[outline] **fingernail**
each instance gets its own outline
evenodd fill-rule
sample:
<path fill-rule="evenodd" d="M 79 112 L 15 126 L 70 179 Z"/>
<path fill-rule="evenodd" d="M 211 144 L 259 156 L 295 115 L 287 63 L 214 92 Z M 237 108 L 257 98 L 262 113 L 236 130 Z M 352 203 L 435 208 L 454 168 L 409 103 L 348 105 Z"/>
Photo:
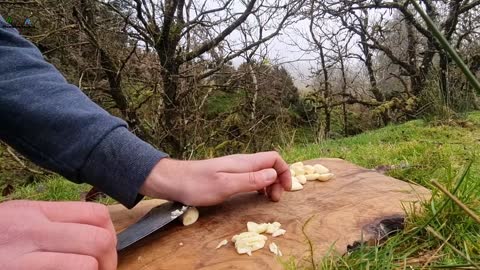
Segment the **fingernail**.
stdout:
<path fill-rule="evenodd" d="M 268 182 L 272 182 L 276 180 L 277 176 L 277 174 L 275 170 L 273 169 L 268 169 L 264 171 L 265 177 L 265 181 Z"/>

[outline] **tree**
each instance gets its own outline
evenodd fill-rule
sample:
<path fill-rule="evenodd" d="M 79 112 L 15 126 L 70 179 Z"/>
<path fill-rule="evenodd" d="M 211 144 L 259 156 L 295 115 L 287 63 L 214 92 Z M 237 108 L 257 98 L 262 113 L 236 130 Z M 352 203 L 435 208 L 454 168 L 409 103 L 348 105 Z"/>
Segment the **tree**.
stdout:
<path fill-rule="evenodd" d="M 192 108 L 191 97 L 194 88 L 187 85 L 193 82 L 198 83 L 218 71 L 226 63 L 276 36 L 287 25 L 302 6 L 303 0 L 291 1 L 276 1 L 272 2 L 252 0 L 245 3 L 241 12 L 239 3 L 231 1 L 220 1 L 213 4 L 207 1 L 166 0 L 157 2 L 141 0 L 131 1 L 117 1 L 128 7 L 132 11 L 126 14 L 110 3 L 104 3 L 108 8 L 115 12 L 127 22 L 129 29 L 129 36 L 155 49 L 161 67 L 160 72 L 163 86 L 161 111 L 158 116 L 161 120 L 162 132 L 166 135 L 161 144 L 175 156 L 181 155 L 186 151 L 188 128 L 187 123 L 195 108 Z M 241 26 L 249 22 L 249 16 L 258 14 L 257 28 L 268 28 L 273 30 L 263 33 L 256 39 L 241 45 L 235 44 L 228 38 Z M 196 73 L 192 72 L 192 67 L 207 59 L 211 61 L 204 70 L 200 70 Z M 214 56 L 220 53 L 224 56 L 218 58 Z"/>

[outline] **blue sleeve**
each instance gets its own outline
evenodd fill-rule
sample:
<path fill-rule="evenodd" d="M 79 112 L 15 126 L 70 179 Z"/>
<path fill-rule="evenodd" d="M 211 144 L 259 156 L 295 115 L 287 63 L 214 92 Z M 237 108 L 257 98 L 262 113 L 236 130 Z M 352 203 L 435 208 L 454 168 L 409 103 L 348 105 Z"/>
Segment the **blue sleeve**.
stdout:
<path fill-rule="evenodd" d="M 0 138 L 37 164 L 60 174 L 70 180 L 78 183 L 85 182 L 95 186 L 127 207 L 132 208 L 142 197 L 139 193 L 139 189 L 154 166 L 159 160 L 168 155 L 157 150 L 128 131 L 126 122 L 111 115 L 93 102 L 75 86 L 66 82 L 63 76 L 51 65 L 44 60 L 42 54 L 32 43 L 21 37 L 15 29 L 9 28 L 0 15 Z"/>

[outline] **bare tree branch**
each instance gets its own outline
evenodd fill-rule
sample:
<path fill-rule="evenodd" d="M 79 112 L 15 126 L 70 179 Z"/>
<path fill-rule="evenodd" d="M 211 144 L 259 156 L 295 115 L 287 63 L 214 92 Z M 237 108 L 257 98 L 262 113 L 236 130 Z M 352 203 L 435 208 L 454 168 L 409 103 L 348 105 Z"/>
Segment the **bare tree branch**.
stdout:
<path fill-rule="evenodd" d="M 242 15 L 226 28 L 215 38 L 202 44 L 199 48 L 193 51 L 188 53 L 183 57 L 182 61 L 185 62 L 190 61 L 195 58 L 214 47 L 222 41 L 231 33 L 241 24 L 245 21 L 250 14 L 254 7 L 256 0 L 250 0 L 245 10 Z"/>

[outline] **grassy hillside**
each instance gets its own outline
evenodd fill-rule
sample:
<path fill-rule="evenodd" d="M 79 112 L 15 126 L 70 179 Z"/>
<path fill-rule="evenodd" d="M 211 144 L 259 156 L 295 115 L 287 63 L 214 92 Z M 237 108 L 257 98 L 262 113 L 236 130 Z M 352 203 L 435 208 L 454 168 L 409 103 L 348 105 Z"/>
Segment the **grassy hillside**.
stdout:
<path fill-rule="evenodd" d="M 339 157 L 368 168 L 381 168 L 387 174 L 396 178 L 417 183 L 434 190 L 434 199 L 426 205 L 426 212 L 421 216 L 409 216 L 405 231 L 396 235 L 379 247 L 363 246 L 358 250 L 347 256 L 334 254 L 315 265 L 304 264 L 304 260 L 291 259 L 286 262 L 287 269 L 409 269 L 427 267 L 476 269 L 471 267 L 480 261 L 480 226 L 454 203 L 446 199 L 444 195 L 431 186 L 430 179 L 436 179 L 450 190 L 454 190 L 457 197 L 476 212 L 480 214 L 480 162 L 475 158 L 480 149 L 480 112 L 469 114 L 468 121 L 445 126 L 427 124 L 419 120 L 396 126 L 391 126 L 348 138 L 328 141 L 320 144 L 297 144 L 281 148 L 280 152 L 288 162 L 324 157 Z M 88 185 L 76 185 L 55 177 L 46 181 L 19 188 L 7 199 L 22 198 L 48 200 L 78 200 L 82 191 L 88 190 Z M 461 175 L 467 168 L 469 173 Z M 104 200 L 106 204 L 112 200 Z M 471 167 L 466 167 L 471 161 Z"/>
<path fill-rule="evenodd" d="M 371 131 L 352 137 L 336 140 L 332 140 L 319 144 L 295 145 L 281 149 L 283 157 L 289 162 L 311 159 L 321 157 L 335 157 L 347 160 L 367 168 L 373 168 L 384 165 L 395 165 L 402 168 L 391 170 L 388 174 L 399 179 L 415 182 L 426 186 L 431 178 L 435 178 L 447 183 L 468 160 L 472 159 L 480 150 L 480 112 L 469 114 L 468 121 L 452 125 L 435 125 L 426 124 L 419 120 L 409 122 L 401 125 L 391 126 L 377 130 Z M 471 171 L 476 175 L 480 167 L 476 161 Z"/>
<path fill-rule="evenodd" d="M 291 259 L 285 263 L 288 269 L 411 269 L 434 268 L 475 269 L 480 265 L 480 224 L 470 217 L 454 203 L 448 199 L 431 184 L 430 180 L 435 179 L 452 191 L 458 198 L 478 215 L 480 211 L 480 162 L 476 157 L 480 149 L 480 113 L 473 113 L 468 116 L 469 121 L 447 126 L 434 126 L 417 121 L 365 133 L 354 137 L 326 142 L 322 144 L 309 144 L 289 147 L 282 150 L 284 157 L 290 162 L 321 157 L 339 157 L 368 168 L 388 169 L 387 174 L 396 178 L 421 184 L 433 190 L 433 200 L 425 205 L 426 212 L 422 215 L 408 217 L 405 231 L 392 237 L 380 247 L 362 246 L 356 251 L 348 255 L 336 254 L 314 264 L 305 264 L 305 260 Z"/>

